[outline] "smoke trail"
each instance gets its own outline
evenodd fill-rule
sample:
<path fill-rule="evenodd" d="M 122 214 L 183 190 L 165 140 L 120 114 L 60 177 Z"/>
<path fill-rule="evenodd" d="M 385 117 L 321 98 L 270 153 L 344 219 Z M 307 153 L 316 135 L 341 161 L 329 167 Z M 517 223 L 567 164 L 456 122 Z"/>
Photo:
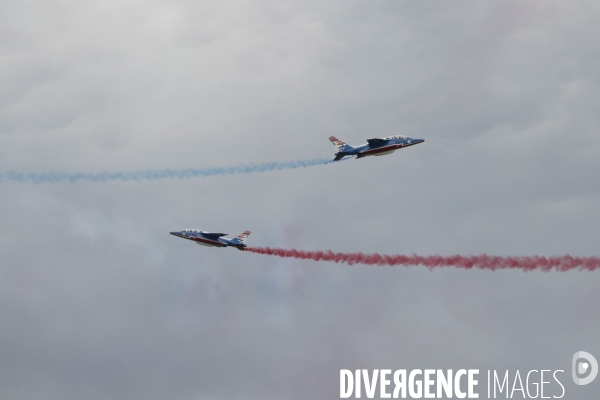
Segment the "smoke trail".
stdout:
<path fill-rule="evenodd" d="M 246 247 L 245 251 L 261 254 L 290 258 L 306 259 L 317 261 L 326 261 L 338 263 L 375 265 L 382 266 L 412 266 L 421 265 L 431 269 L 441 267 L 452 267 L 470 269 L 496 270 L 501 269 L 519 269 L 525 271 L 531 271 L 538 270 L 547 272 L 553 270 L 563 272 L 574 269 L 592 271 L 600 268 L 600 257 L 574 257 L 569 255 L 559 256 L 524 256 L 520 257 L 510 256 L 506 257 L 486 255 L 468 256 L 456 255 L 448 256 L 433 255 L 429 256 L 409 255 L 391 255 L 352 253 L 337 253 L 330 250 L 324 251 L 309 251 L 263 247 Z"/>
<path fill-rule="evenodd" d="M 11 171 L 0 174 L 0 183 L 7 181 L 23 183 L 27 182 L 36 183 L 56 183 L 63 182 L 76 183 L 81 181 L 98 182 L 119 181 L 131 181 L 171 179 L 183 179 L 241 174 L 300 168 L 329 164 L 334 162 L 330 159 L 315 159 L 253 164 L 244 164 L 228 167 L 212 167 L 196 169 L 176 169 L 146 170 L 127 172 L 99 172 L 95 173 L 81 172 L 74 173 L 60 172 L 24 173 Z"/>

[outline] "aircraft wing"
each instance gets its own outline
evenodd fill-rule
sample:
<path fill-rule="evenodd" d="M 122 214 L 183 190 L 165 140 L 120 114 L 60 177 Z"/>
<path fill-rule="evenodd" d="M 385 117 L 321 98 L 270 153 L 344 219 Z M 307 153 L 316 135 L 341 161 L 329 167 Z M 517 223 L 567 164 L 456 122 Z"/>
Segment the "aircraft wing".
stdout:
<path fill-rule="evenodd" d="M 368 144 L 372 147 L 380 147 L 385 145 L 389 143 L 389 140 L 377 138 L 372 138 L 374 139 L 367 139 Z"/>
<path fill-rule="evenodd" d="M 205 232 L 201 232 L 202 236 L 208 239 L 213 240 L 219 240 L 217 239 L 228 234 L 224 233 L 217 233 Z"/>

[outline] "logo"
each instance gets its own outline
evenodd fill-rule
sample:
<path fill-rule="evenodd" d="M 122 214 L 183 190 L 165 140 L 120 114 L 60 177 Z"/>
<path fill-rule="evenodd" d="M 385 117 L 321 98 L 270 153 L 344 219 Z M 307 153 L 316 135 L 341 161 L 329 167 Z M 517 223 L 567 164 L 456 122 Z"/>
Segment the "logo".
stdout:
<path fill-rule="evenodd" d="M 479 376 L 481 370 L 475 369 L 444 370 L 432 368 L 428 369 L 372 369 L 340 370 L 340 399 L 359 398 L 364 395 L 368 398 L 375 398 L 378 391 L 381 398 L 412 398 L 416 399 L 427 398 L 478 398 L 483 397 L 485 393 L 479 393 L 479 382 L 486 383 L 485 376 L 487 374 L 487 399 L 506 398 L 514 398 L 520 396 L 524 398 L 561 399 L 566 395 L 565 387 L 561 381 L 559 373 L 565 373 L 565 370 L 555 370 L 545 369 L 524 371 L 520 370 L 488 370 L 484 376 Z M 579 350 L 572 356 L 572 377 L 575 385 L 588 385 L 598 376 L 598 362 L 592 354 Z"/>
<path fill-rule="evenodd" d="M 578 351 L 573 355 L 572 362 L 572 377 L 575 384 L 580 385 L 586 385 L 592 382 L 596 377 L 598 373 L 598 365 L 597 361 L 594 356 L 587 352 L 582 351 Z M 589 374 L 585 377 L 580 378 L 580 376 L 585 376 L 585 374 Z"/>

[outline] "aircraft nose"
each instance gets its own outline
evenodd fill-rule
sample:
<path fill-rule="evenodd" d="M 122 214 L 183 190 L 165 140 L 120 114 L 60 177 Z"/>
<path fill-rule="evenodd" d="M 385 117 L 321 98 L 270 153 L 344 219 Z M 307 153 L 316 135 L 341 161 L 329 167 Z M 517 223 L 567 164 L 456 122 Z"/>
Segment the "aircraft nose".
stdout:
<path fill-rule="evenodd" d="M 174 231 L 175 232 L 170 232 L 171 235 L 179 236 L 181 235 L 180 232 Z"/>
<path fill-rule="evenodd" d="M 413 143 L 417 144 L 422 143 L 426 140 L 422 139 L 413 139 Z"/>

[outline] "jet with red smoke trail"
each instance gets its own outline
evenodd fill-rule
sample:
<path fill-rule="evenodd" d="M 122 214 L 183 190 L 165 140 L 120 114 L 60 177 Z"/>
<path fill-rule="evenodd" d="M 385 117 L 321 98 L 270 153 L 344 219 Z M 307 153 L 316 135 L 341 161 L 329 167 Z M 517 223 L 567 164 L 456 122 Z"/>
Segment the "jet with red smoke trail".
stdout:
<path fill-rule="evenodd" d="M 338 161 L 347 157 L 362 158 L 368 156 L 380 156 L 390 154 L 399 149 L 415 145 L 424 142 L 424 139 L 415 139 L 407 136 L 398 135 L 384 138 L 377 138 L 367 139 L 367 143 L 356 147 L 351 146 L 333 136 L 329 137 L 329 139 L 337 149 L 337 152 L 333 161 Z"/>
<path fill-rule="evenodd" d="M 170 232 L 170 234 L 179 237 L 193 241 L 197 244 L 212 247 L 235 247 L 240 250 L 244 250 L 247 246 L 245 243 L 247 237 L 251 232 L 247 230 L 234 238 L 230 239 L 222 237 L 228 235 L 225 233 L 217 233 L 207 232 L 195 229 L 185 229 L 181 231 Z"/>

